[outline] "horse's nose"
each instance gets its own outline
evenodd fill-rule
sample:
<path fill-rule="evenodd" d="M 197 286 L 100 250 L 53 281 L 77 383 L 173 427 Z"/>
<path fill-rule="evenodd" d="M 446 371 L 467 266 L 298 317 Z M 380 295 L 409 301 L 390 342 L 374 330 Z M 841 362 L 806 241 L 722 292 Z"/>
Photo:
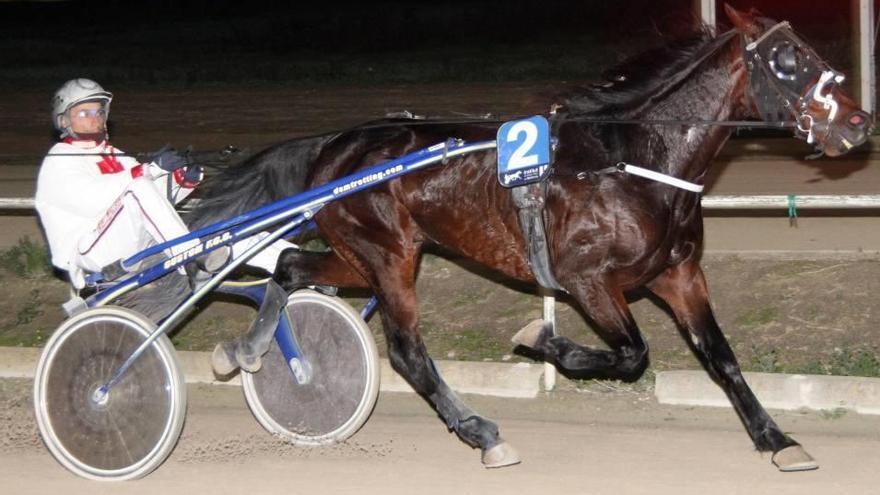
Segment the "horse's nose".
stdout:
<path fill-rule="evenodd" d="M 865 142 L 871 125 L 870 115 L 865 112 L 860 110 L 855 110 L 847 116 L 846 124 L 850 131 L 848 134 L 853 146 L 857 146 Z"/>
<path fill-rule="evenodd" d="M 867 113 L 860 110 L 856 110 L 849 115 L 847 119 L 847 124 L 852 127 L 856 129 L 862 130 L 866 130 L 870 122 L 870 117 Z"/>

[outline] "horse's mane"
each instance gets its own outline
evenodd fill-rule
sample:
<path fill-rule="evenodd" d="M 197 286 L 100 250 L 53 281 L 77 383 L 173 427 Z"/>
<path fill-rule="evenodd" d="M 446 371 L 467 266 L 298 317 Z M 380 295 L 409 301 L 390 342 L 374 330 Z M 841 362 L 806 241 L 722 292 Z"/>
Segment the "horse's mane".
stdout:
<path fill-rule="evenodd" d="M 187 218 L 187 222 L 193 229 L 226 219 L 233 215 L 302 192 L 309 172 L 308 168 L 326 144 L 347 130 L 292 140 L 273 146 L 210 178 L 203 186 L 202 200 Z M 630 109 L 640 107 L 652 98 L 676 86 L 694 70 L 704 58 L 729 38 L 725 36 L 715 36 L 709 28 L 705 27 L 659 48 L 638 54 L 605 72 L 605 83 L 573 89 L 558 96 L 570 115 L 620 115 Z M 386 118 L 357 125 L 348 131 L 387 127 L 393 130 L 395 123 L 417 122 L 421 124 L 452 123 L 448 120 L 420 120 Z M 472 119 L 484 123 L 494 122 L 490 120 Z"/>
<path fill-rule="evenodd" d="M 679 83 L 697 67 L 702 58 L 717 48 L 717 43 L 727 41 L 727 36 L 716 37 L 709 28 L 705 27 L 699 30 L 669 43 L 665 46 L 637 54 L 603 72 L 603 81 L 584 87 L 575 88 L 558 96 L 559 100 L 569 113 L 581 115 L 620 115 L 630 109 L 640 107 L 651 98 L 666 91 Z"/>

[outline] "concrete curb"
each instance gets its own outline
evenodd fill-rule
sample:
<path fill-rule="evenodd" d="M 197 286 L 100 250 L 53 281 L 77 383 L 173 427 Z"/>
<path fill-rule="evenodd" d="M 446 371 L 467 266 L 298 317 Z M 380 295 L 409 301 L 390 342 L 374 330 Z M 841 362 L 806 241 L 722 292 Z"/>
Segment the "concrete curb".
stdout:
<path fill-rule="evenodd" d="M 764 373 L 744 373 L 745 379 L 761 403 L 768 408 L 790 410 L 809 409 L 820 410 L 847 409 L 863 414 L 880 414 L 880 379 L 876 378 Z M 730 401 L 720 388 L 713 382 L 704 371 L 669 371 L 656 374 L 655 394 L 659 402 L 665 404 L 731 407 Z"/>
<path fill-rule="evenodd" d="M 544 369 L 542 364 L 518 363 L 513 364 L 489 362 L 436 361 L 439 371 L 452 389 L 462 393 L 514 398 L 535 398 L 540 390 L 540 380 Z M 0 347 L 0 378 L 33 378 L 42 349 L 31 348 Z M 210 352 L 177 351 L 178 360 L 187 383 L 199 383 L 240 386 L 242 381 L 237 375 L 230 381 L 222 382 L 215 379 L 210 362 Z M 387 359 L 381 359 L 380 364 L 380 390 L 386 392 L 413 392 L 412 388 L 391 368 Z"/>
<path fill-rule="evenodd" d="M 880 379 L 876 378 L 758 373 L 744 373 L 746 380 L 764 406 L 768 408 L 790 410 L 806 409 L 825 410 L 843 408 L 862 414 L 880 415 Z M 438 369 L 452 389 L 462 393 L 514 398 L 535 398 L 542 389 L 543 364 L 451 361 L 437 361 Z M 661 371 L 656 375 L 655 394 L 661 404 L 730 407 L 730 401 L 704 371 Z M 0 347 L 0 378 L 32 378 L 42 350 L 38 348 Z M 210 366 L 210 352 L 177 351 L 178 359 L 187 383 L 198 383 L 240 386 L 242 380 L 237 376 L 227 382 L 216 381 Z M 412 392 L 411 387 L 391 368 L 387 359 L 381 359 L 381 392 Z"/>

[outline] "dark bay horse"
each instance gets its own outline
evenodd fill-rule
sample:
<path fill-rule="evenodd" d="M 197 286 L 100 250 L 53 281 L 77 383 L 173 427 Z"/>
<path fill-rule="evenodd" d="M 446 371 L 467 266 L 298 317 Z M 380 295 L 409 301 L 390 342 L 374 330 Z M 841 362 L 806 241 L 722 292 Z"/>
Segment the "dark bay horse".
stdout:
<path fill-rule="evenodd" d="M 620 162 L 634 163 L 682 180 L 701 184 L 711 161 L 731 133 L 731 127 L 706 123 L 751 118 L 782 119 L 796 124 L 796 133 L 832 157 L 866 141 L 869 119 L 838 86 L 841 79 L 785 24 L 725 7 L 735 29 L 720 35 L 704 33 L 637 57 L 613 71 L 607 83 L 573 92 L 558 100 L 558 111 L 550 117 L 558 145 L 546 187 L 544 212 L 552 274 L 591 319 L 610 348 L 594 349 L 542 330 L 516 337 L 517 341 L 553 364 L 566 376 L 633 378 L 647 366 L 648 348 L 627 305 L 626 292 L 646 287 L 668 304 L 706 370 L 726 392 L 758 450 L 774 452 L 773 461 L 782 471 L 816 468 L 814 460 L 775 424 L 745 382 L 735 357 L 713 315 L 699 257 L 704 238 L 699 194 L 630 174 L 606 171 Z M 421 250 L 436 243 L 520 281 L 536 283 L 510 191 L 498 185 L 494 150 L 451 159 L 446 164 L 407 175 L 324 207 L 315 218 L 321 236 L 332 249 L 326 252 L 285 251 L 273 277 L 288 291 L 312 284 L 369 289 L 378 297 L 392 366 L 422 395 L 466 444 L 480 448 L 487 468 L 518 463 L 517 453 L 500 436 L 497 426 L 465 405 L 440 377 L 420 337 L 415 281 Z M 348 131 L 284 142 L 213 178 L 205 199 L 194 213 L 193 224 L 202 225 L 302 191 L 366 167 L 451 138 L 473 141 L 494 139 L 499 122 L 450 123 L 398 119 L 371 123 Z"/>

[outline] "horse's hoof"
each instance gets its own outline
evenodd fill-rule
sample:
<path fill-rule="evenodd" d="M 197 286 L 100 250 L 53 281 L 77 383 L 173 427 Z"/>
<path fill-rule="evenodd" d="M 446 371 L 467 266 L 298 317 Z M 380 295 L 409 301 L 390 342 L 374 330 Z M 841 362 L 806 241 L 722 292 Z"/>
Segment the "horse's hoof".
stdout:
<path fill-rule="evenodd" d="M 777 466 L 780 471 L 787 472 L 801 471 L 818 469 L 818 463 L 805 451 L 801 445 L 792 445 L 781 450 L 773 454 L 772 458 L 772 462 Z"/>
<path fill-rule="evenodd" d="M 249 373 L 255 373 L 259 371 L 262 367 L 261 356 L 253 356 L 255 357 L 240 358 L 238 362 L 241 369 Z"/>
<path fill-rule="evenodd" d="M 514 344 L 530 348 L 536 348 L 539 342 L 543 341 L 545 322 L 541 319 L 537 319 L 530 322 L 516 333 L 511 339 Z"/>
<path fill-rule="evenodd" d="M 234 356 L 234 351 L 227 342 L 221 342 L 216 345 L 211 358 L 212 367 L 213 371 L 217 377 L 227 377 L 230 375 L 239 367 Z"/>
<path fill-rule="evenodd" d="M 482 462 L 485 468 L 498 468 L 518 464 L 522 462 L 516 450 L 506 442 L 502 442 L 487 450 L 484 450 L 482 454 Z"/>
<path fill-rule="evenodd" d="M 257 354 L 245 352 L 245 345 L 237 345 L 235 353 L 236 366 L 249 373 L 256 373 L 262 366 L 261 356 Z"/>

